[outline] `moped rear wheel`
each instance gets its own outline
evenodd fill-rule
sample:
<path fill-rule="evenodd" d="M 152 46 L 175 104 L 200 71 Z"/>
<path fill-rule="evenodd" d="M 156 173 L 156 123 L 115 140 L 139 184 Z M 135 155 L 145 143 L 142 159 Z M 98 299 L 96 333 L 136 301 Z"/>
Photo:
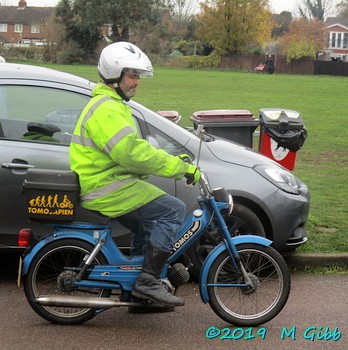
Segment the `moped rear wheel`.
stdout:
<path fill-rule="evenodd" d="M 223 251 L 215 260 L 210 269 L 208 276 L 208 286 L 209 304 L 217 315 L 227 322 L 239 326 L 256 326 L 267 322 L 274 318 L 284 307 L 288 298 L 290 291 L 290 273 L 287 264 L 281 255 L 273 248 L 255 244 L 241 244 L 236 247 L 244 267 L 252 283 L 250 287 L 243 286 L 239 287 L 234 285 L 244 283 L 237 274 L 235 268 L 227 251 Z"/>
<path fill-rule="evenodd" d="M 78 296 L 86 298 L 91 297 L 110 297 L 111 290 L 97 289 L 80 289 L 66 283 L 69 279 L 73 279 L 79 273 L 72 268 L 78 268 L 83 259 L 94 247 L 90 244 L 83 241 L 72 239 L 64 239 L 49 244 L 37 253 L 30 265 L 28 272 L 24 277 L 24 290 L 29 303 L 36 313 L 45 319 L 53 323 L 60 324 L 79 324 L 88 321 L 96 315 L 96 310 L 89 308 L 54 306 L 45 306 L 37 303 L 36 300 L 39 296 Z M 100 252 L 93 263 L 94 264 L 102 265 L 107 264 L 106 258 Z"/>

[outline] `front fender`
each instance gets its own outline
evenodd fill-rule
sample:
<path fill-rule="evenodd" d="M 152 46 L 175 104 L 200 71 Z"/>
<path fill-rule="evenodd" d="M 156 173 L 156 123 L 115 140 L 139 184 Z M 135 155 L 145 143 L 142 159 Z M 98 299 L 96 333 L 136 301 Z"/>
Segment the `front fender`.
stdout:
<path fill-rule="evenodd" d="M 215 260 L 226 248 L 225 244 L 221 242 L 221 244 L 217 246 L 213 249 L 205 260 L 202 266 L 200 276 L 200 282 L 199 284 L 201 297 L 203 302 L 207 303 L 209 300 L 207 288 L 207 284 L 208 274 L 212 265 Z M 232 237 L 235 246 L 246 243 L 258 244 L 264 246 L 270 246 L 273 242 L 265 238 L 254 235 L 239 235 L 241 236 Z"/>
<path fill-rule="evenodd" d="M 38 252 L 44 247 L 48 244 L 58 240 L 67 239 L 78 239 L 95 245 L 95 241 L 92 236 L 86 234 L 77 230 L 69 231 L 69 235 L 63 234 L 65 233 L 59 234 L 55 234 L 47 236 L 36 244 L 30 252 L 25 256 L 23 260 L 22 275 L 27 274 L 31 262 Z M 103 247 L 102 251 L 108 261 L 109 259 L 107 252 L 103 252 Z"/>

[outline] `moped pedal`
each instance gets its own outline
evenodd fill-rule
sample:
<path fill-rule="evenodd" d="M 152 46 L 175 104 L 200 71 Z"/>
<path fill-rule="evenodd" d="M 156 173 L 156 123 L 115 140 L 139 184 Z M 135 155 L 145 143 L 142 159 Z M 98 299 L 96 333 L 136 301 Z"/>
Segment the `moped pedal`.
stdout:
<path fill-rule="evenodd" d="M 140 302 L 135 302 L 135 304 L 133 307 L 133 309 L 137 309 L 138 311 L 143 310 L 162 310 L 160 309 L 166 310 L 173 309 L 173 311 L 175 307 L 161 303 L 148 299 L 146 300 L 144 299 Z M 139 300 L 141 299 L 136 299 Z"/>
<path fill-rule="evenodd" d="M 155 301 L 141 294 L 137 294 L 139 295 L 135 297 L 134 292 L 130 292 L 132 293 L 127 293 L 127 295 L 125 295 L 121 296 L 121 301 L 127 302 L 136 303 L 143 305 L 148 305 L 154 303 L 155 303 Z"/>

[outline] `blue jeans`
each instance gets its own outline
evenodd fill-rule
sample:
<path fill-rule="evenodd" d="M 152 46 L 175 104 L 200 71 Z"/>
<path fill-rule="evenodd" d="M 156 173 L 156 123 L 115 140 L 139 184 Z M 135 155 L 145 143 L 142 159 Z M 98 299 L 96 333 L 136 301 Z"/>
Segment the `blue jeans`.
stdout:
<path fill-rule="evenodd" d="M 131 230 L 132 234 L 130 255 L 143 255 L 145 252 L 148 239 L 152 245 L 158 249 L 168 251 L 172 250 L 175 240 L 175 236 L 182 226 L 185 217 L 186 207 L 184 203 L 179 199 L 168 194 L 166 194 L 161 196 L 141 207 L 133 211 L 118 218 L 117 219 L 122 225 Z"/>

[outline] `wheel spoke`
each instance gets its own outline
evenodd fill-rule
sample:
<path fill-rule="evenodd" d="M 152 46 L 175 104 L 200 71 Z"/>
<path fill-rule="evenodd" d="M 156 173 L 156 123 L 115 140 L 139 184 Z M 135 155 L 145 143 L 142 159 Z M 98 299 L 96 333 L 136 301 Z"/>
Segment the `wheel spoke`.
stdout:
<path fill-rule="evenodd" d="M 31 264 L 28 274 L 25 277 L 25 290 L 29 301 L 34 310 L 41 316 L 55 323 L 68 324 L 80 323 L 89 319 L 95 315 L 94 310 L 87 308 L 75 307 L 47 306 L 39 305 L 34 301 L 40 296 L 78 296 L 87 298 L 91 296 L 98 297 L 109 296 L 111 291 L 100 289 L 77 288 L 73 286 L 73 281 L 77 274 L 80 265 L 91 247 L 87 248 L 87 243 L 70 240 L 71 244 L 56 242 L 52 247 L 48 246 L 39 253 Z M 98 264 L 105 263 L 104 258 L 100 259 L 96 258 L 93 264 Z"/>
<path fill-rule="evenodd" d="M 212 284 L 208 289 L 210 300 L 210 304 L 215 312 L 221 317 L 231 323 L 243 325 L 256 325 L 267 321 L 275 316 L 284 306 L 288 296 L 290 288 L 290 276 L 286 264 L 281 256 L 271 248 L 266 247 L 254 249 L 254 245 L 250 244 L 251 248 L 240 249 L 238 252 L 244 267 L 252 284 L 251 286 L 231 286 L 231 284 L 239 285 L 244 282 L 240 278 L 233 265 L 228 254 L 224 251 L 213 265 L 210 271 L 208 285 Z"/>

